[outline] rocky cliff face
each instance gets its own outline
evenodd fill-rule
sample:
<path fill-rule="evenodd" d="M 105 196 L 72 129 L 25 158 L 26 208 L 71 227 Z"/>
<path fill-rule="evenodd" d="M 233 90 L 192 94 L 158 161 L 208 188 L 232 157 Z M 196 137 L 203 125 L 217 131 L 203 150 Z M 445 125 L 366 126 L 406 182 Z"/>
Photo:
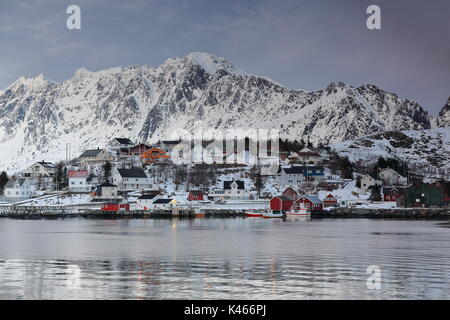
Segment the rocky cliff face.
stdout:
<path fill-rule="evenodd" d="M 104 147 L 112 137 L 125 136 L 137 142 L 151 142 L 166 137 L 177 128 L 191 129 L 195 121 L 203 121 L 205 127 L 218 128 L 279 128 L 283 138 L 309 140 L 315 143 L 334 143 L 388 130 L 427 129 L 431 127 L 429 114 L 416 103 L 368 84 L 357 88 L 340 83 L 332 83 L 325 89 L 313 92 L 287 89 L 264 78 L 237 73 L 232 64 L 224 59 L 205 53 L 192 53 L 186 57 L 169 59 L 158 67 L 142 66 L 121 67 L 95 72 L 79 69 L 72 78 L 60 83 L 47 82 L 42 75 L 32 79 L 21 78 L 0 93 L 0 150 L 3 155 L 0 160 L 0 170 L 14 171 L 35 160 L 61 160 L 65 158 L 66 144 L 70 144 L 73 156 L 87 148 Z"/>
<path fill-rule="evenodd" d="M 437 126 L 440 127 L 446 127 L 450 126 L 450 96 L 446 104 L 442 109 L 437 118 Z"/>

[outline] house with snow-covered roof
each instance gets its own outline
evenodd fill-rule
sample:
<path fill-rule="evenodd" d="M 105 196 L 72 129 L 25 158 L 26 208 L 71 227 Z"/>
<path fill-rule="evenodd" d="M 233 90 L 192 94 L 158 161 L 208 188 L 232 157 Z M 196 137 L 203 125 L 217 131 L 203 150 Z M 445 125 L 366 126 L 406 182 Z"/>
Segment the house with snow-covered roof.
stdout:
<path fill-rule="evenodd" d="M 88 166 L 102 164 L 108 161 L 110 162 L 114 159 L 113 158 L 111 153 L 105 149 L 101 149 L 99 148 L 95 149 L 85 150 L 79 157 L 79 161 L 82 166 Z"/>
<path fill-rule="evenodd" d="M 146 189 L 150 188 L 151 184 L 149 179 L 145 171 L 141 168 L 137 168 L 121 169 L 115 168 L 112 175 L 113 183 L 117 185 L 120 190 L 139 190 Z"/>
<path fill-rule="evenodd" d="M 21 178 L 17 178 L 19 179 L 10 179 L 6 184 L 4 188 L 4 196 L 9 199 L 13 199 L 17 200 L 30 198 L 31 196 L 31 184 L 29 179 Z"/>
<path fill-rule="evenodd" d="M 89 171 L 87 170 L 69 170 L 67 176 L 68 174 L 68 187 L 69 191 L 82 192 L 86 192 L 90 191 L 92 186 L 91 186 L 89 178 Z"/>
<path fill-rule="evenodd" d="M 55 165 L 51 162 L 47 162 L 43 160 L 44 161 L 36 162 L 30 166 L 25 170 L 21 172 L 22 175 L 26 177 L 30 177 L 34 178 L 39 177 L 48 177 L 52 176 L 56 173 L 57 169 Z"/>

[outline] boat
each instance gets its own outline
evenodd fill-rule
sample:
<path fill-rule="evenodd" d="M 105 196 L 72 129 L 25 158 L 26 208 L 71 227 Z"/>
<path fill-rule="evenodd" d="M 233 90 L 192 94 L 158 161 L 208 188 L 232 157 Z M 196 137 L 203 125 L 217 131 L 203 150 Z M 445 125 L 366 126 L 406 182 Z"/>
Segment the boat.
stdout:
<path fill-rule="evenodd" d="M 263 211 L 255 210 L 245 210 L 244 213 L 245 216 L 250 217 L 262 217 L 263 215 Z"/>
<path fill-rule="evenodd" d="M 272 210 L 268 210 L 268 211 L 262 213 L 262 217 L 265 218 L 283 218 L 284 216 L 285 215 L 281 212 L 277 212 Z"/>
<path fill-rule="evenodd" d="M 299 217 L 310 217 L 311 215 L 311 209 L 307 207 L 302 203 L 298 203 L 300 204 L 295 207 L 291 208 L 290 210 L 286 212 L 286 216 Z"/>

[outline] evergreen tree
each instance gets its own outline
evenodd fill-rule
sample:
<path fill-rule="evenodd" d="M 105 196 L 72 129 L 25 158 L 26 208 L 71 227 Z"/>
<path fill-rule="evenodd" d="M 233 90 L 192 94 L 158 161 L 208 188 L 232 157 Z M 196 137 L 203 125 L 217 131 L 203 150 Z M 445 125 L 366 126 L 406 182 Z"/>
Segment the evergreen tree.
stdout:
<path fill-rule="evenodd" d="M 380 201 L 382 200 L 381 193 L 381 186 L 377 185 L 371 187 L 371 193 L 370 200 L 375 201 Z"/>
<path fill-rule="evenodd" d="M 0 190 L 3 191 L 5 186 L 9 179 L 7 173 L 4 171 L 2 171 L 0 175 Z"/>
<path fill-rule="evenodd" d="M 106 183 L 110 182 L 111 173 L 112 167 L 111 163 L 108 161 L 106 161 L 104 165 L 102 167 L 103 171 L 104 179 Z"/>

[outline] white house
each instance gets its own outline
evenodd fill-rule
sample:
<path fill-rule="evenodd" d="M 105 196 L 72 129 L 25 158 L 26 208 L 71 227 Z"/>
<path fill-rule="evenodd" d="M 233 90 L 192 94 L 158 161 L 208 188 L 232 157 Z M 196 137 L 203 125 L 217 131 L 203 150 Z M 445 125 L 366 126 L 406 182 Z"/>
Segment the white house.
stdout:
<path fill-rule="evenodd" d="M 136 206 L 138 210 L 150 210 L 154 208 L 154 204 L 153 204 L 155 200 L 159 199 L 160 196 L 156 194 L 143 194 L 138 198 L 136 202 Z"/>
<path fill-rule="evenodd" d="M 291 167 L 281 167 L 280 171 L 279 180 L 280 185 L 285 186 L 295 185 L 299 185 L 303 183 L 304 179 L 304 172 L 303 167 L 299 166 L 293 166 Z"/>
<path fill-rule="evenodd" d="M 135 143 L 129 139 L 127 138 L 113 138 L 108 144 L 108 148 L 112 150 L 119 151 L 120 149 L 129 148 L 135 146 Z"/>
<path fill-rule="evenodd" d="M 382 181 L 378 179 L 377 178 L 375 175 L 365 174 L 366 175 L 362 175 L 360 181 L 360 188 L 363 192 L 367 192 L 368 191 L 370 187 L 377 185 L 381 186 L 382 185 Z"/>
<path fill-rule="evenodd" d="M 301 150 L 292 156 L 292 159 L 301 163 L 305 164 L 320 165 L 322 162 L 320 154 L 311 150 L 311 149 L 305 147 Z"/>
<path fill-rule="evenodd" d="M 113 160 L 112 154 L 106 150 L 97 148 L 98 149 L 93 149 L 84 151 L 79 157 L 79 161 L 82 166 L 88 166 L 100 164 Z"/>
<path fill-rule="evenodd" d="M 223 181 L 224 197 L 225 199 L 236 200 L 247 200 L 250 198 L 250 194 L 248 190 L 245 189 L 245 185 L 244 181 L 236 180 L 232 180 L 234 181 Z"/>
<path fill-rule="evenodd" d="M 20 178 L 18 179 L 10 179 L 7 183 L 4 188 L 4 193 L 5 197 L 10 198 L 23 199 L 30 198 L 31 196 L 31 185 L 29 179 Z"/>
<path fill-rule="evenodd" d="M 68 173 L 68 187 L 70 191 L 72 191 L 87 192 L 91 190 L 91 184 L 89 179 L 89 172 L 86 170 L 69 170 Z"/>
<path fill-rule="evenodd" d="M 384 182 L 382 183 L 386 186 L 403 185 L 407 185 L 408 183 L 407 178 L 404 177 L 394 170 L 390 168 L 384 168 L 386 169 L 381 169 L 379 172 L 379 178 Z"/>
<path fill-rule="evenodd" d="M 120 190 L 139 190 L 149 188 L 151 187 L 150 180 L 145 172 L 142 168 L 120 169 L 115 168 L 113 172 L 113 183 L 117 185 Z"/>
<path fill-rule="evenodd" d="M 55 165 L 51 162 L 41 161 L 42 162 L 37 162 L 32 165 L 22 172 L 22 175 L 28 177 L 47 177 L 52 176 L 56 173 L 57 169 Z"/>
<path fill-rule="evenodd" d="M 106 182 L 102 184 L 97 186 L 96 189 L 95 194 L 92 198 L 93 201 L 118 201 L 122 199 L 122 198 L 118 193 L 118 186 L 110 183 Z"/>
<path fill-rule="evenodd" d="M 169 210 L 173 209 L 176 205 L 177 203 L 175 199 L 164 199 L 161 198 L 154 200 L 152 204 L 153 204 L 152 209 L 157 210 Z"/>

